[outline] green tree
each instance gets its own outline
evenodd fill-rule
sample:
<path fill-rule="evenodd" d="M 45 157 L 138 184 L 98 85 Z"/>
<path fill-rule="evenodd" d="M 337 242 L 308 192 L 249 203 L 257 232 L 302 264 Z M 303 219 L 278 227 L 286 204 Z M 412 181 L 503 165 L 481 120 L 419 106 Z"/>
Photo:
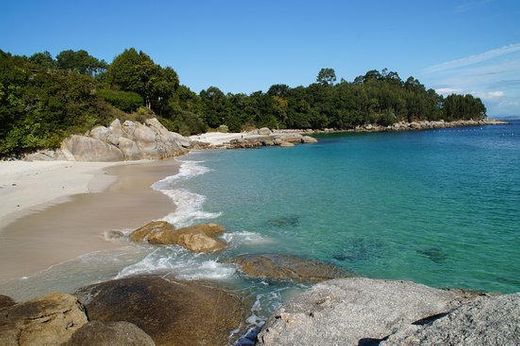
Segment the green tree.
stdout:
<path fill-rule="evenodd" d="M 332 85 L 336 80 L 336 75 L 334 69 L 330 68 L 322 68 L 319 72 L 316 79 L 317 83 L 325 85 Z"/>
<path fill-rule="evenodd" d="M 39 52 L 32 55 L 29 59 L 31 62 L 43 68 L 51 69 L 56 67 L 56 62 L 52 56 L 48 51 L 43 51 L 45 52 Z"/>
<path fill-rule="evenodd" d="M 170 96 L 172 96 L 179 84 L 178 76 L 174 70 L 170 67 L 164 68 L 154 63 L 152 59 L 142 51 L 138 52 L 134 48 L 130 48 L 114 58 L 114 59 L 108 70 L 108 79 L 112 87 L 118 88 L 125 91 L 131 91 L 140 95 L 144 99 L 146 107 L 160 114 L 165 110 Z"/>
<path fill-rule="evenodd" d="M 61 52 L 57 55 L 56 60 L 58 68 L 66 70 L 74 71 L 82 74 L 86 74 L 92 76 L 99 74 L 105 71 L 107 67 L 107 63 L 92 56 L 88 52 L 84 50 L 72 51 L 74 50 L 66 50 Z"/>

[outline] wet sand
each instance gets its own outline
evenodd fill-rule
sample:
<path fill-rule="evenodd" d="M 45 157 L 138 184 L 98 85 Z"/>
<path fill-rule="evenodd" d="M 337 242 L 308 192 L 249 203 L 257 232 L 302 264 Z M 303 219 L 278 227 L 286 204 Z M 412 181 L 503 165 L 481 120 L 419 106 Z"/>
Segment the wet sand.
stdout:
<path fill-rule="evenodd" d="M 93 251 L 114 248 L 118 245 L 104 239 L 104 231 L 115 229 L 132 229 L 152 220 L 162 217 L 175 210 L 175 205 L 166 195 L 151 189 L 150 185 L 164 177 L 176 174 L 180 164 L 174 160 L 127 164 L 105 168 L 106 175 L 115 176 L 115 181 L 102 192 L 76 194 L 64 202 L 49 204 L 34 208 L 30 214 L 20 217 L 0 230 L 0 282 L 29 275 L 48 268 L 53 265 Z M 96 179 L 106 180 L 106 176 L 100 175 L 94 177 L 92 183 L 96 184 Z"/>

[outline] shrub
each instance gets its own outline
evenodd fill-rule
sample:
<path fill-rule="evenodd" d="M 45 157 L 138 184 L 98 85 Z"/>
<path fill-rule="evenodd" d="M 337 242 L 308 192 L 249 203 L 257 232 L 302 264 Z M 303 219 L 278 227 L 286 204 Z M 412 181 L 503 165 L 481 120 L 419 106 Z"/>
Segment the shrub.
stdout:
<path fill-rule="evenodd" d="M 102 89 L 97 91 L 97 94 L 101 97 L 106 101 L 111 104 L 115 107 L 126 112 L 132 112 L 134 111 L 144 104 L 141 96 L 136 93 L 132 92 L 115 90 L 109 89 Z"/>

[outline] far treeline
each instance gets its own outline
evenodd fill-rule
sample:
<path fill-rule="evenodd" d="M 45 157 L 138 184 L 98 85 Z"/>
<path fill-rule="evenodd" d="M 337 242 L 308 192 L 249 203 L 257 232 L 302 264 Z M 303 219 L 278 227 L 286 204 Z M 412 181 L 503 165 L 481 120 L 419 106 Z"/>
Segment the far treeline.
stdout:
<path fill-rule="evenodd" d="M 140 120 L 156 115 L 170 130 L 186 135 L 197 134 L 225 124 L 231 132 L 258 127 L 306 129 L 321 129 L 326 128 L 347 129 L 366 124 L 390 125 L 398 121 L 480 119 L 486 117 L 486 109 L 481 100 L 470 95 L 451 95 L 446 98 L 427 88 L 412 76 L 403 81 L 396 72 L 372 70 L 350 82 L 343 79 L 337 82 L 334 70 L 329 68 L 320 69 L 316 82 L 306 87 L 300 86 L 293 88 L 283 84 L 272 85 L 267 92 L 226 94 L 216 87 L 210 87 L 197 94 L 179 82 L 178 74 L 172 68 L 159 66 L 144 52 L 131 48 L 116 56 L 110 64 L 94 57 L 84 50 L 66 50 L 53 57 L 49 52 L 39 52 L 29 57 L 13 55 L 0 50 L 0 156 L 14 156 L 37 149 L 58 147 L 63 139 L 72 133 L 83 133 L 97 125 L 108 125 L 114 118 Z"/>

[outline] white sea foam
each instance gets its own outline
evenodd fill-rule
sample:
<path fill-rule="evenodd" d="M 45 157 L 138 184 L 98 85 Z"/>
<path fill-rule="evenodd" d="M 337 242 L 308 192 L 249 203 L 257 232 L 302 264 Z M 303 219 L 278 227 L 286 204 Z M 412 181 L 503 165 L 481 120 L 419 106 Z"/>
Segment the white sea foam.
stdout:
<path fill-rule="evenodd" d="M 179 247 L 158 248 L 148 255 L 142 260 L 136 263 L 126 267 L 118 273 L 117 278 L 133 275 L 164 271 L 172 272 L 177 278 L 186 280 L 205 279 L 209 279 L 220 280 L 232 277 L 236 271 L 236 267 L 231 264 L 225 264 L 209 259 L 205 256 L 191 253 Z"/>
<path fill-rule="evenodd" d="M 222 238 L 233 246 L 246 245 L 256 245 L 272 243 L 273 241 L 272 239 L 264 237 L 256 233 L 247 231 L 241 231 L 239 232 L 228 232 L 223 235 Z"/>
<path fill-rule="evenodd" d="M 216 218 L 222 214 L 203 211 L 203 205 L 206 199 L 204 195 L 198 194 L 177 186 L 177 182 L 181 180 L 186 180 L 206 173 L 211 170 L 207 167 L 200 164 L 204 161 L 189 161 L 181 161 L 181 165 L 177 174 L 165 178 L 153 184 L 152 187 L 166 195 L 176 204 L 176 210 L 163 218 L 163 220 L 168 222 L 177 227 L 183 227 L 191 225 L 196 221 Z"/>
<path fill-rule="evenodd" d="M 182 188 L 170 190 L 159 190 L 169 197 L 176 205 L 176 210 L 162 219 L 177 227 L 186 227 L 198 220 L 204 220 L 218 218 L 222 213 L 203 212 L 203 205 L 206 199 L 204 195 L 197 194 Z"/>

